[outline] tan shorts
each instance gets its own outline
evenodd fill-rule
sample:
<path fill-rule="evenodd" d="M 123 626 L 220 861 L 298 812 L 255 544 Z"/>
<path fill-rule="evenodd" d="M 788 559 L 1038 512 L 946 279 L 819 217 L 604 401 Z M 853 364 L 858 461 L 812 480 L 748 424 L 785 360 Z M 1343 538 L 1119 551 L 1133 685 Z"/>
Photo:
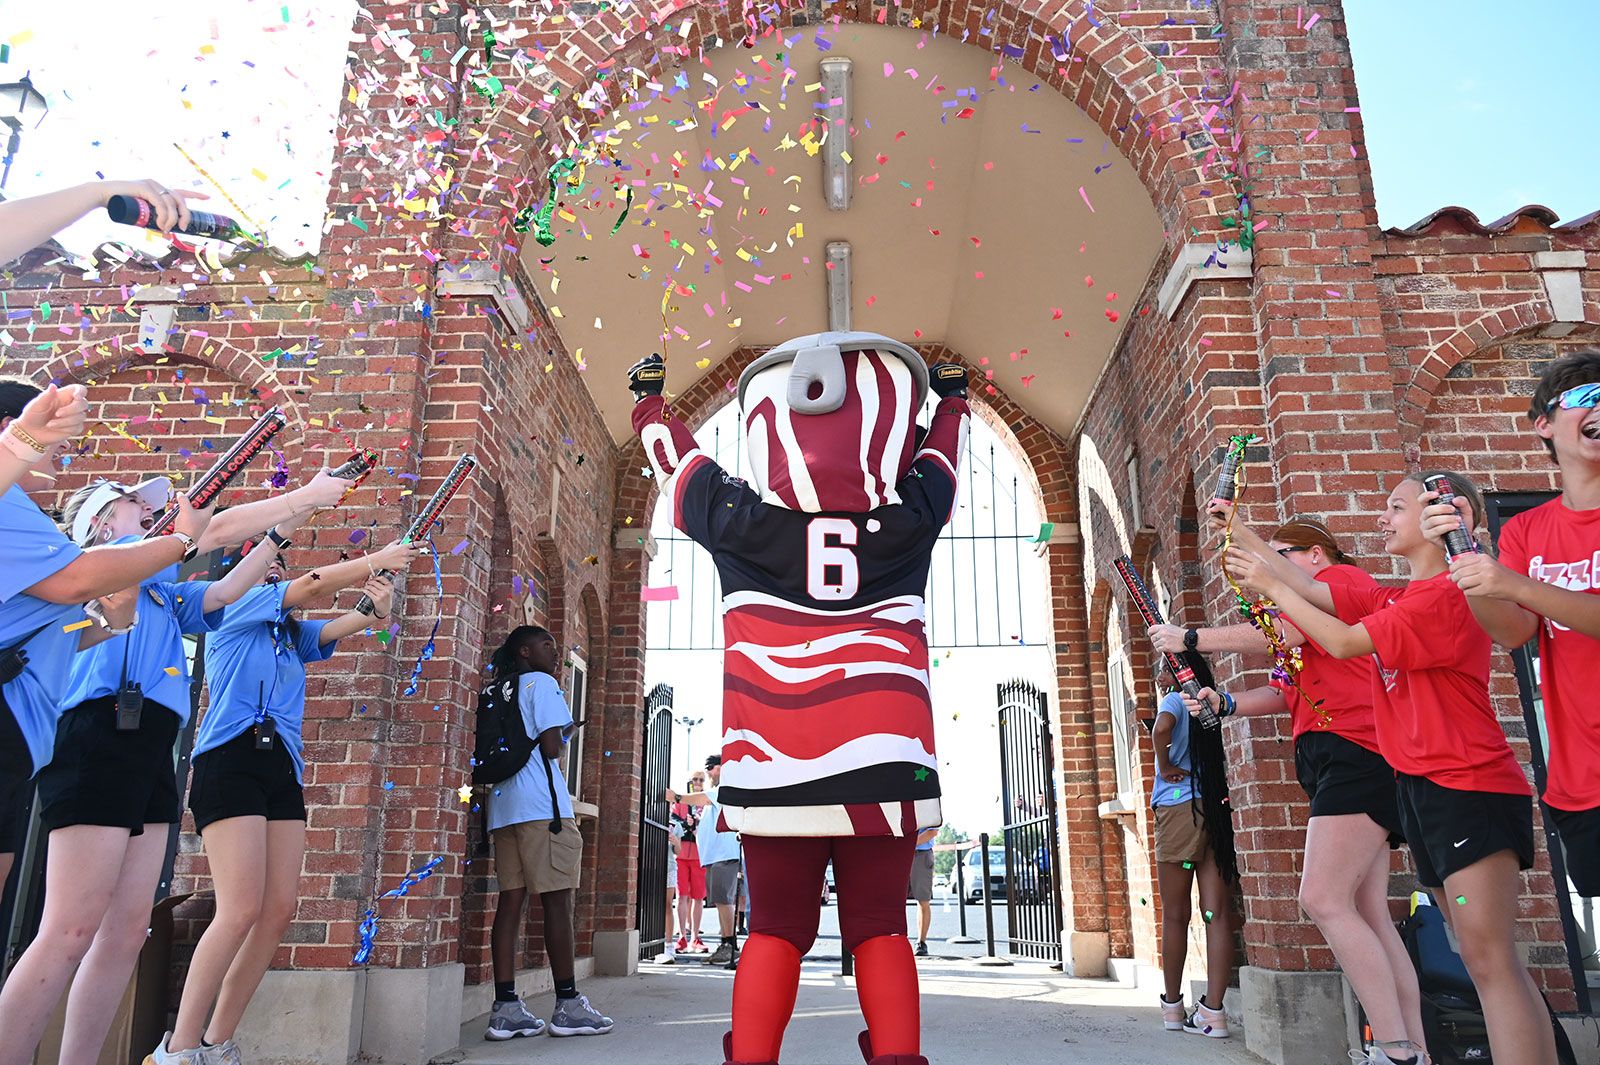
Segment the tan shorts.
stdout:
<path fill-rule="evenodd" d="M 1199 812 L 1188 801 L 1176 805 L 1154 807 L 1155 823 L 1155 852 L 1157 862 L 1193 863 L 1197 866 L 1212 854 L 1212 844 L 1209 832 Z"/>
<path fill-rule="evenodd" d="M 562 819 L 563 829 L 558 833 L 550 832 L 550 822 L 543 820 L 523 822 L 497 829 L 492 834 L 498 883 L 501 890 L 530 889 L 535 895 L 577 888 L 579 883 L 583 841 L 576 819 Z"/>

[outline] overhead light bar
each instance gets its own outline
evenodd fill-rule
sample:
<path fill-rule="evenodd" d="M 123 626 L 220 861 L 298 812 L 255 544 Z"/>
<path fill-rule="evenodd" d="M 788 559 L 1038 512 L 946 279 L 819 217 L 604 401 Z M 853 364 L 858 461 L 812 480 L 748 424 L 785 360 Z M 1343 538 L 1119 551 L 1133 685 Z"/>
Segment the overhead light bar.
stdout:
<path fill-rule="evenodd" d="M 826 244 L 827 281 L 829 329 L 833 331 L 847 331 L 851 329 L 851 299 L 852 291 L 851 270 L 852 248 L 848 241 L 833 241 Z"/>
<path fill-rule="evenodd" d="M 849 208 L 852 188 L 851 169 L 852 73 L 853 61 L 848 57 L 832 56 L 820 60 L 820 76 L 823 98 L 822 112 L 825 123 L 825 139 L 822 147 L 825 198 L 829 210 L 844 211 Z"/>

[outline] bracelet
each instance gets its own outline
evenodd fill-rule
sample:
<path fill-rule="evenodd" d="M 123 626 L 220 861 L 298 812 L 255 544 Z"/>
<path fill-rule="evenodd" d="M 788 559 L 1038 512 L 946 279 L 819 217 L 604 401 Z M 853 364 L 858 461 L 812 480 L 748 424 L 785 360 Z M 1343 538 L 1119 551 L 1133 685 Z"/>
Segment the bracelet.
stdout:
<path fill-rule="evenodd" d="M 1218 712 L 1218 717 L 1229 717 L 1234 715 L 1237 710 L 1237 704 L 1235 698 L 1229 693 L 1224 691 L 1219 693 L 1222 703 L 1222 707 Z"/>
<path fill-rule="evenodd" d="M 19 458 L 35 460 L 47 453 L 48 447 L 39 441 L 13 421 L 0 437 Z M 21 444 L 30 454 L 14 445 Z"/>

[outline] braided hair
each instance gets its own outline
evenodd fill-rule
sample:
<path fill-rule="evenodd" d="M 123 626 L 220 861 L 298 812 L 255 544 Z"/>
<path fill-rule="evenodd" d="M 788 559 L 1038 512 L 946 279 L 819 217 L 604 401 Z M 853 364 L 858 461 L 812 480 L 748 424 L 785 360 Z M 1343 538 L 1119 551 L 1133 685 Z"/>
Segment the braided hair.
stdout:
<path fill-rule="evenodd" d="M 1222 727 L 1202 728 L 1192 722 L 1188 732 L 1188 748 L 1195 787 L 1191 791 L 1191 804 L 1202 819 L 1209 833 L 1218 868 L 1226 883 L 1235 883 L 1239 873 L 1235 844 Z M 1214 678 L 1204 658 L 1194 651 L 1184 651 L 1180 657 L 1193 672 L 1200 686 L 1216 689 Z"/>

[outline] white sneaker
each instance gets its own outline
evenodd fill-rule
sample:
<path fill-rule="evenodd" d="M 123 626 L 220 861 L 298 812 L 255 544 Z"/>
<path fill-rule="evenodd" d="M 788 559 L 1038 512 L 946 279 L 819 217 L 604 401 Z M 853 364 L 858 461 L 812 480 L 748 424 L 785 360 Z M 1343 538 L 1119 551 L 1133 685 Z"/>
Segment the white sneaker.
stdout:
<path fill-rule="evenodd" d="M 1229 1038 L 1229 1033 L 1225 1011 L 1208 1007 L 1202 1001 L 1194 1007 L 1185 1020 L 1183 1030 L 1189 1033 L 1214 1038 Z"/>
<path fill-rule="evenodd" d="M 144 1065 L 214 1065 L 213 1049 L 196 1048 L 174 1052 L 168 1049 L 171 1032 L 164 1034 L 160 1043 L 151 1053 L 144 1058 Z"/>
<path fill-rule="evenodd" d="M 1183 1031 L 1186 1018 L 1182 995 L 1176 1002 L 1169 1002 L 1162 993 L 1159 998 L 1164 1028 L 1169 1031 Z"/>
<path fill-rule="evenodd" d="M 1364 1053 L 1359 1051 L 1350 1051 L 1349 1056 L 1355 1065 L 1396 1065 L 1396 1059 L 1392 1057 L 1383 1049 L 1383 1045 L 1375 1043 Z M 1398 1041 L 1387 1045 L 1396 1050 L 1408 1051 L 1412 1058 L 1412 1065 L 1422 1065 L 1427 1059 L 1414 1042 L 1406 1041 Z M 1403 1052 L 1400 1060 L 1404 1060 L 1407 1055 Z"/>

